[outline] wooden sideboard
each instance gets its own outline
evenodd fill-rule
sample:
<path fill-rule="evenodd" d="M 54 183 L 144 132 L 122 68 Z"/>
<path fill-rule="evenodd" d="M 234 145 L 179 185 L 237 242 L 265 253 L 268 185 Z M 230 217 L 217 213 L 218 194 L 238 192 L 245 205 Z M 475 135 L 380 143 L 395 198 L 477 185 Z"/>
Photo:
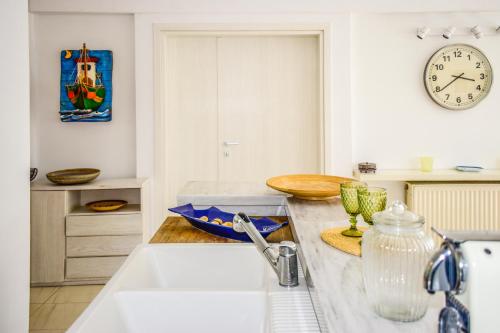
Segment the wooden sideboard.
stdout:
<path fill-rule="evenodd" d="M 100 179 L 87 184 L 68 186 L 55 185 L 45 181 L 33 182 L 31 186 L 31 285 L 57 285 L 105 283 L 120 266 L 128 255 L 137 244 L 147 241 L 147 236 L 145 219 L 147 214 L 148 183 L 147 179 Z M 122 199 L 130 202 L 127 206 L 116 211 L 100 213 L 89 210 L 84 205 L 93 200 Z"/>

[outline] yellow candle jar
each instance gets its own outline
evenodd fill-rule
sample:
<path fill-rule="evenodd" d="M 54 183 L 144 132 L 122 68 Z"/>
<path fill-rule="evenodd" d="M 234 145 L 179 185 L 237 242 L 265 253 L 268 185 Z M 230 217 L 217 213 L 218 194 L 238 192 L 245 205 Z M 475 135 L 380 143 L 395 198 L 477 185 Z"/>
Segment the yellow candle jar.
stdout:
<path fill-rule="evenodd" d="M 423 172 L 431 172 L 433 169 L 433 157 L 427 156 L 424 156 L 420 157 L 420 170 Z"/>

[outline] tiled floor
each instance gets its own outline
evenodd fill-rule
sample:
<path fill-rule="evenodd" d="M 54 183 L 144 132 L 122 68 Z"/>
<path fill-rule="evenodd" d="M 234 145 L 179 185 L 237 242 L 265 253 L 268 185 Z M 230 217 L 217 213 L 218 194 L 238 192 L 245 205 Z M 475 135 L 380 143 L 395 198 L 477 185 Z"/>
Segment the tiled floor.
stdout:
<path fill-rule="evenodd" d="M 69 327 L 83 311 L 104 286 L 100 285 L 90 285 L 88 286 L 41 287 L 35 287 L 30 289 L 30 333 L 61 333 L 66 331 Z"/>

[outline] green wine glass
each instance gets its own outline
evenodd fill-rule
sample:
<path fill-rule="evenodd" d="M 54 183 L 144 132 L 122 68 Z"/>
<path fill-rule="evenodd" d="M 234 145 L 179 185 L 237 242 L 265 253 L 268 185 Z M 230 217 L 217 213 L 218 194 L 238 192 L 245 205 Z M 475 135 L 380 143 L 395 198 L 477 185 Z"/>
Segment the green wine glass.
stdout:
<path fill-rule="evenodd" d="M 356 217 L 360 212 L 360 208 L 358 198 L 358 193 L 361 193 L 365 191 L 367 187 L 365 183 L 359 182 L 348 182 L 346 183 L 342 183 L 340 186 L 341 197 L 342 203 L 346 211 L 350 216 L 349 221 L 351 225 L 349 229 L 342 231 L 341 234 L 348 237 L 361 237 L 364 233 L 357 228 L 357 221 Z"/>
<path fill-rule="evenodd" d="M 359 205 L 359 209 L 362 216 L 365 222 L 370 225 L 373 225 L 373 214 L 384 210 L 386 206 L 387 198 L 387 194 L 386 189 L 377 187 L 369 187 L 363 192 L 358 194 Z"/>

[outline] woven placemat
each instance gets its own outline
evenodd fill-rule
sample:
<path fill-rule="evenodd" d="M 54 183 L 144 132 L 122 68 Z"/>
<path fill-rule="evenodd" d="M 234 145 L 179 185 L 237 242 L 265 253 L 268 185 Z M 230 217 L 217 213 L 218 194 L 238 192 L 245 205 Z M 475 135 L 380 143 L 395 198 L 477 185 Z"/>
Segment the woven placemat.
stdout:
<path fill-rule="evenodd" d="M 343 227 L 338 227 L 325 230 L 321 232 L 321 239 L 329 245 L 342 251 L 356 256 L 361 256 L 361 246 L 359 243 L 362 237 L 346 237 L 341 234 L 341 232 L 349 227 L 345 226 Z M 368 229 L 365 227 L 358 227 L 359 230 L 364 231 Z"/>

